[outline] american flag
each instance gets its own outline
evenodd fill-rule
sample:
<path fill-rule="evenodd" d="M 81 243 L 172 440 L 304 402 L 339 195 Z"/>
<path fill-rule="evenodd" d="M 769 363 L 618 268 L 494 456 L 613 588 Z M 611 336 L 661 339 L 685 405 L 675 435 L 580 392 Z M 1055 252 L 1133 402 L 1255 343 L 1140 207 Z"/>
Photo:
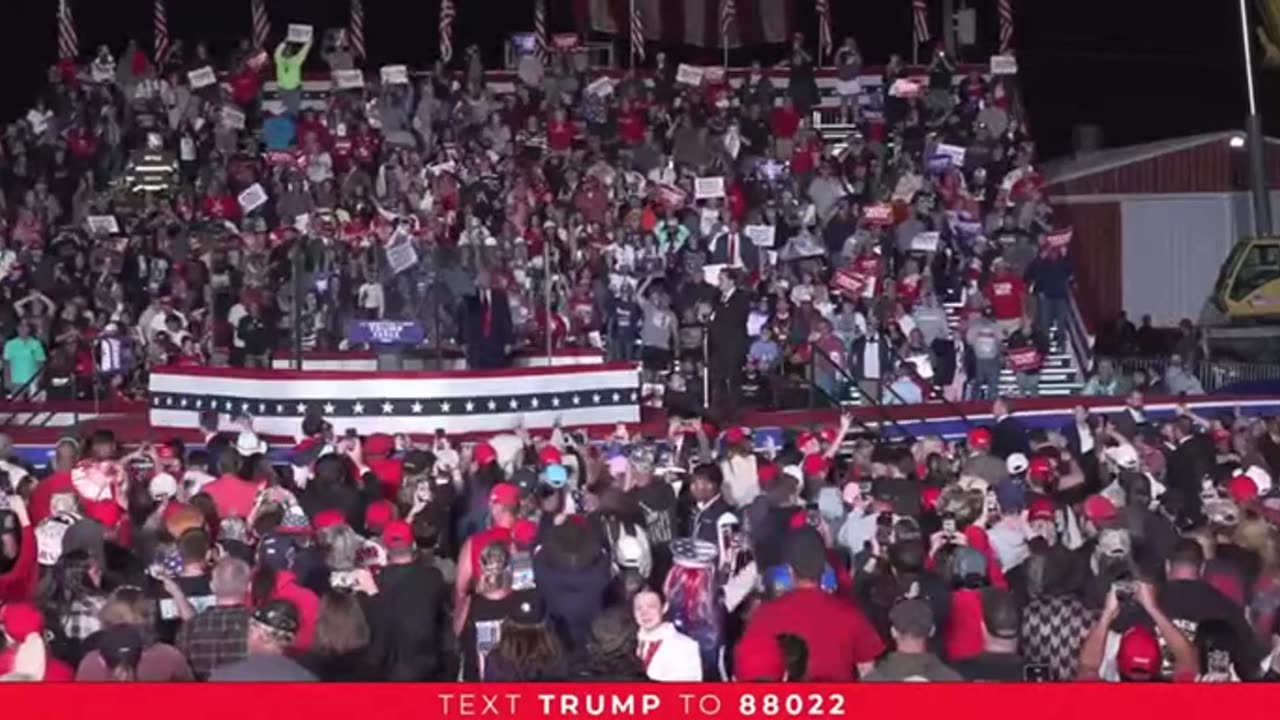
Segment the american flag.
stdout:
<path fill-rule="evenodd" d="M 157 66 L 163 65 L 168 59 L 171 47 L 168 28 L 166 0 L 155 0 L 153 14 L 154 52 L 154 59 Z"/>
<path fill-rule="evenodd" d="M 819 19 L 818 54 L 819 58 L 832 53 L 833 47 L 831 21 L 831 11 L 830 0 L 817 0 L 816 7 L 816 11 Z"/>
<path fill-rule="evenodd" d="M 999 27 L 999 52 L 1006 55 L 1012 47 L 1012 41 L 1014 25 L 1012 6 L 1012 0 L 998 0 Z"/>
<path fill-rule="evenodd" d="M 264 0 L 252 0 L 251 4 L 252 24 L 252 38 L 254 47 L 259 49 L 266 48 L 271 30 L 269 17 L 267 13 Z"/>
<path fill-rule="evenodd" d="M 730 43 L 729 39 L 731 30 L 736 21 L 737 13 L 736 0 L 721 0 L 720 26 L 722 43 L 724 47 L 728 47 Z"/>
<path fill-rule="evenodd" d="M 918 45 L 929 42 L 931 38 L 928 22 L 928 8 L 926 0 L 913 0 L 913 12 L 914 26 L 913 30 L 914 38 L 914 42 Z"/>
<path fill-rule="evenodd" d="M 566 426 L 631 424 L 640 420 L 638 370 L 631 364 L 602 364 L 500 371 L 384 374 L 358 371 L 248 371 L 219 368 L 166 368 L 150 374 L 148 392 L 151 424 L 166 427 L 198 427 L 201 413 L 252 414 L 256 432 L 274 435 L 295 436 L 305 415 L 316 414 L 366 435 L 375 432 L 429 433 L 438 427 L 453 432 L 504 432 L 521 420 L 530 428 L 550 427 L 559 420 Z"/>
<path fill-rule="evenodd" d="M 439 17 L 439 37 L 440 59 L 446 63 L 450 62 L 453 56 L 452 37 L 452 28 L 456 13 L 453 0 L 442 0 Z"/>
<path fill-rule="evenodd" d="M 69 0 L 59 0 L 58 11 L 58 50 L 60 59 L 76 59 L 79 54 L 78 38 Z"/>
<path fill-rule="evenodd" d="M 645 58 L 645 44 L 643 20 L 636 4 L 635 0 L 631 0 L 630 15 L 630 28 L 631 50 L 637 60 L 643 62 Z"/>
<path fill-rule="evenodd" d="M 549 51 L 547 25 L 546 3 L 545 0 L 535 0 L 534 19 L 535 50 L 539 60 L 545 63 L 549 56 Z"/>
<path fill-rule="evenodd" d="M 351 0 L 350 7 L 349 37 L 353 54 L 363 60 L 366 56 L 363 0 Z"/>

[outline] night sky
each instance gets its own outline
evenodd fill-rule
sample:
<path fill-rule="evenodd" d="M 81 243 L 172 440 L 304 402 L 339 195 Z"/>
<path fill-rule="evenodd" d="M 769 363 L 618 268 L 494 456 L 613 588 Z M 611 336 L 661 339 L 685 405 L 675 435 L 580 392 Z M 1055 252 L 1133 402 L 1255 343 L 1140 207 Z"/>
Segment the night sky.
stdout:
<path fill-rule="evenodd" d="M 1241 127 L 1247 111 L 1236 0 L 1014 0 L 1017 26 L 1015 41 L 1033 130 L 1044 157 L 1055 157 L 1070 151 L 1072 127 L 1085 121 L 1101 125 L 1107 146 L 1130 144 L 1201 132 Z M 6 72 L 1 112 L 6 119 L 25 111 L 55 53 L 55 0 L 0 0 L 0 65 Z M 365 0 L 367 36 L 373 63 L 400 62 L 422 67 L 435 56 L 438 0 Z M 893 51 L 910 56 L 910 0 L 835 0 L 835 36 L 855 35 L 869 64 L 882 64 Z M 152 0 L 73 0 L 82 50 L 87 52 L 104 41 L 118 51 L 131 36 L 150 48 Z M 531 29 L 533 0 L 459 0 L 454 43 L 457 50 L 476 42 L 496 64 L 506 35 Z M 171 36 L 210 42 L 216 52 L 249 30 L 249 0 L 168 0 Z M 290 21 L 309 22 L 319 28 L 346 25 L 347 0 L 267 0 L 277 33 Z M 957 7 L 972 6 L 979 10 L 980 49 L 968 50 L 967 60 L 985 62 L 996 39 L 995 0 L 956 0 Z M 1280 70 L 1258 72 L 1260 100 L 1269 133 L 1280 135 Z M 572 30 L 570 0 L 548 0 L 551 30 Z M 797 27 L 814 38 L 813 0 L 775 0 L 791 2 Z M 718 51 L 672 53 L 693 62 L 719 62 Z M 760 54 L 765 61 L 777 59 L 776 51 Z M 941 0 L 930 0 L 936 14 Z"/>

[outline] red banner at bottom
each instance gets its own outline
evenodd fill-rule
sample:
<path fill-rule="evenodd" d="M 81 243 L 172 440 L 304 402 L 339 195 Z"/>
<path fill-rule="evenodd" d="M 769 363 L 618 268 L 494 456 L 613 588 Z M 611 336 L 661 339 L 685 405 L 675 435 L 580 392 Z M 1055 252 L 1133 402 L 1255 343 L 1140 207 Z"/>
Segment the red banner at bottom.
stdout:
<path fill-rule="evenodd" d="M 503 685 L 491 684 L 276 685 L 260 684 L 12 684 L 4 689 L 6 715 L 56 720 L 90 718 L 224 720 L 228 717 L 269 717 L 273 720 L 318 720 L 324 718 L 430 718 L 444 720 L 485 717 L 506 720 L 545 718 L 638 718 L 692 720 L 728 718 L 852 718 L 990 720 L 994 715 L 1023 714 L 1030 707 L 1036 720 L 1076 720 L 1081 717 L 1159 718 L 1220 716 L 1234 712 L 1252 716 L 1277 694 L 1266 685 L 1069 684 L 914 684 L 681 684 L 677 685 L 580 683 Z"/>

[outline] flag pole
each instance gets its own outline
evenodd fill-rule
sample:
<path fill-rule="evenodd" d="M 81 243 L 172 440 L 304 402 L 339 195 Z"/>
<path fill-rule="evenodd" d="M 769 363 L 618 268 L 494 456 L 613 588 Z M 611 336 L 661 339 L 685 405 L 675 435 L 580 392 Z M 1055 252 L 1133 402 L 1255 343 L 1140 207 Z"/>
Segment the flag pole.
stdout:
<path fill-rule="evenodd" d="M 636 36 L 634 31 L 635 25 L 635 0 L 630 0 L 629 4 L 628 25 L 628 37 L 630 38 L 629 47 L 629 67 L 633 72 L 635 68 L 636 50 Z"/>

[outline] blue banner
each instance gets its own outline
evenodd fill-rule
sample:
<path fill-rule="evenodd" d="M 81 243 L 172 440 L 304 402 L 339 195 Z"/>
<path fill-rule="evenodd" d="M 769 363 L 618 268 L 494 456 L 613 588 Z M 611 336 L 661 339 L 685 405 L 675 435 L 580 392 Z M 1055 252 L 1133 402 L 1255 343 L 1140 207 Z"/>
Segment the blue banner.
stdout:
<path fill-rule="evenodd" d="M 425 342 L 426 337 L 425 328 L 421 323 L 406 321 L 378 320 L 355 320 L 348 323 L 347 334 L 348 340 L 353 343 L 391 345 L 389 344 L 410 345 L 417 345 Z"/>

